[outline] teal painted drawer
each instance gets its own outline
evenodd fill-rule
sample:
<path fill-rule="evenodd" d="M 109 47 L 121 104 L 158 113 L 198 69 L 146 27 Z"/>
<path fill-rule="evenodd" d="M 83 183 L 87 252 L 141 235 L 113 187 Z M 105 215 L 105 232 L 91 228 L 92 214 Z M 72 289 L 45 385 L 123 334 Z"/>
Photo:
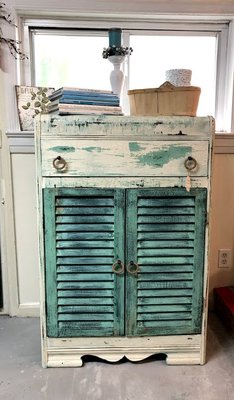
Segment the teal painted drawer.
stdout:
<path fill-rule="evenodd" d="M 130 140 L 92 139 L 85 140 L 67 139 L 50 140 L 42 141 L 42 176 L 87 176 L 91 177 L 110 176 L 172 176 L 187 176 L 187 171 L 185 167 L 185 162 L 189 157 L 195 159 L 195 168 L 192 169 L 191 175 L 196 176 L 207 176 L 208 172 L 208 141 L 177 141 L 168 140 L 156 141 L 148 140 L 128 141 Z"/>

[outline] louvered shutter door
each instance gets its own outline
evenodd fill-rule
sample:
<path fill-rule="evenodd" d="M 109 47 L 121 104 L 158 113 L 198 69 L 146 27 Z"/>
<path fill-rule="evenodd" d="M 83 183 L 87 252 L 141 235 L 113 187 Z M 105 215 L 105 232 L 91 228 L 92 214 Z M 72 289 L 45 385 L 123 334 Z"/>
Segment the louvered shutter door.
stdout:
<path fill-rule="evenodd" d="M 45 248 L 47 315 L 48 336 L 58 337 L 75 336 L 95 336 L 122 335 L 124 328 L 124 276 L 112 273 L 112 264 L 117 259 L 124 260 L 124 190 L 80 189 L 66 189 L 44 189 Z"/>
<path fill-rule="evenodd" d="M 140 270 L 137 275 L 127 274 L 127 300 L 126 331 L 127 335 L 152 335 L 185 334 L 197 333 L 201 331 L 201 322 L 202 306 L 204 242 L 206 207 L 206 189 L 195 189 L 188 192 L 183 188 L 159 188 L 154 190 L 129 190 L 127 196 L 127 239 L 127 262 L 131 261 L 139 263 Z"/>

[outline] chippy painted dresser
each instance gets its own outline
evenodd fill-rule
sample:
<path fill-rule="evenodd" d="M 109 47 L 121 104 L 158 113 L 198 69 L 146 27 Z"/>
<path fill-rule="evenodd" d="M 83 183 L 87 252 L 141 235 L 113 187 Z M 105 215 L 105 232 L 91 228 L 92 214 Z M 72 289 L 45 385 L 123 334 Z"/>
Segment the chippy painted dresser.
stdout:
<path fill-rule="evenodd" d="M 41 313 L 43 366 L 82 366 L 82 356 L 91 355 L 115 362 L 125 356 L 132 361 L 141 360 L 155 353 L 165 353 L 167 364 L 203 364 L 205 360 L 208 267 L 207 263 L 208 231 L 207 217 L 210 193 L 210 174 L 214 120 L 210 117 L 167 117 L 57 116 L 49 115 L 38 118 L 36 124 L 36 144 L 38 183 L 41 280 Z"/>

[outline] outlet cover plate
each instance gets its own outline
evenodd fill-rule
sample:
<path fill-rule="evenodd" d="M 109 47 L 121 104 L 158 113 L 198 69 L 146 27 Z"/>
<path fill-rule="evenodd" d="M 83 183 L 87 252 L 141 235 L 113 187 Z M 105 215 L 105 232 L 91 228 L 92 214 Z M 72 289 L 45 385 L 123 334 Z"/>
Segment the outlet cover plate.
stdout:
<path fill-rule="evenodd" d="M 219 249 L 218 260 L 218 267 L 221 268 L 230 268 L 231 266 L 231 250 L 229 249 Z"/>

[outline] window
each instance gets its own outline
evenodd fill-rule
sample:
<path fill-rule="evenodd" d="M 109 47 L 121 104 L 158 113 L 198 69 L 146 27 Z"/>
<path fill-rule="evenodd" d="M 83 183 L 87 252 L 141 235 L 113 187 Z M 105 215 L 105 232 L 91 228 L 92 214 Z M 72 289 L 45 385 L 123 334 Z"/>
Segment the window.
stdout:
<path fill-rule="evenodd" d="M 133 22 L 108 22 L 108 26 L 122 26 L 123 34 L 123 45 L 133 47 L 133 53 L 124 63 L 125 84 L 122 96 L 122 104 L 125 114 L 129 113 L 127 90 L 132 89 L 152 87 L 159 87 L 165 80 L 165 70 L 173 68 L 187 68 L 192 70 L 192 85 L 201 87 L 201 95 L 197 115 L 213 115 L 216 119 L 216 131 L 230 131 L 232 115 L 232 73 L 233 65 L 229 51 L 230 36 L 228 23 L 200 23 L 196 21 L 189 23 L 176 22 L 144 23 L 144 30 L 137 20 L 133 29 Z M 102 58 L 102 49 L 108 46 L 108 29 L 105 22 L 100 21 L 98 29 L 92 20 L 87 29 L 87 23 L 71 23 L 72 29 L 68 22 L 68 28 L 62 28 L 63 22 L 59 30 L 59 20 L 58 27 L 43 26 L 43 21 L 39 21 L 41 27 L 35 28 L 31 19 L 28 23 L 25 19 L 24 24 L 28 33 L 26 40 L 31 47 L 31 84 L 53 87 L 70 86 L 103 89 L 110 89 L 109 75 L 113 67 L 107 60 Z M 80 25 L 79 28 L 73 25 Z"/>
<path fill-rule="evenodd" d="M 87 31 L 83 34 L 78 32 L 73 34 L 70 32 L 51 33 L 47 32 L 42 34 L 34 31 L 34 56 L 35 84 L 38 86 L 48 86 L 58 88 L 64 86 L 100 89 L 110 89 L 109 77 L 111 70 L 111 64 L 102 58 L 102 50 L 106 45 L 107 36 L 100 32 L 99 35 L 92 34 Z"/>
<path fill-rule="evenodd" d="M 201 87 L 201 93 L 197 115 L 214 115 L 215 111 L 215 88 L 216 66 L 216 36 L 203 36 L 194 36 L 190 35 L 186 36 L 176 35 L 153 35 L 132 35 L 130 39 L 130 43 L 134 50 L 132 54 L 130 62 L 129 85 L 130 89 L 153 87 L 159 87 L 165 80 L 165 72 L 167 69 L 180 68 L 192 69 L 192 76 L 191 85 Z"/>

